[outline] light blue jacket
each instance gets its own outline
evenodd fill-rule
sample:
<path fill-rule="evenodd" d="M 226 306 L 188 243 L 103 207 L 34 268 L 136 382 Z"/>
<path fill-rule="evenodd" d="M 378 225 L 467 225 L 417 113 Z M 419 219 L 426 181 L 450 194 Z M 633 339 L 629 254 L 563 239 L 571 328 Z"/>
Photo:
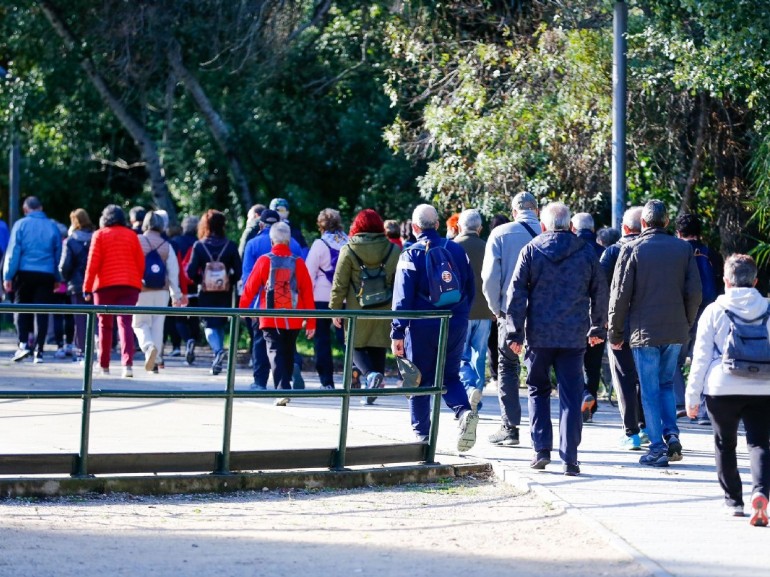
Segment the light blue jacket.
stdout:
<path fill-rule="evenodd" d="M 25 217 L 17 221 L 12 227 L 8 249 L 3 269 L 3 278 L 7 281 L 13 280 L 19 271 L 53 274 L 57 282 L 62 280 L 58 268 L 62 250 L 62 237 L 56 225 L 41 211 L 32 211 Z"/>

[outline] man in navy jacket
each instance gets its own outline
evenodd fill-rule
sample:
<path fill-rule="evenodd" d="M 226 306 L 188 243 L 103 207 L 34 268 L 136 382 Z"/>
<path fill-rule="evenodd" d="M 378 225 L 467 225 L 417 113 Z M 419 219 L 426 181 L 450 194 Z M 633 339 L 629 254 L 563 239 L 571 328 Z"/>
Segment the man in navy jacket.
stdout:
<path fill-rule="evenodd" d="M 558 384 L 560 411 L 560 431 L 559 454 L 564 464 L 564 474 L 572 476 L 580 473 L 577 457 L 582 432 L 581 403 L 584 386 L 583 373 L 583 358 L 586 346 L 599 346 L 605 340 L 608 309 L 608 285 L 595 250 L 587 243 L 570 232 L 570 211 L 563 203 L 552 202 L 542 211 L 541 221 L 544 232 L 531 241 L 521 252 L 513 275 L 507 308 L 508 333 L 505 344 L 516 354 L 520 353 L 526 336 L 527 347 L 525 357 L 529 395 L 530 430 L 535 455 L 530 465 L 533 469 L 543 469 L 550 461 L 550 454 L 553 447 L 553 434 L 550 412 L 551 383 L 550 372 L 554 369 Z"/>
<path fill-rule="evenodd" d="M 458 451 L 468 451 L 475 444 L 478 413 L 471 409 L 467 394 L 460 379 L 460 364 L 467 329 L 470 307 L 475 295 L 473 271 L 463 248 L 452 241 L 440 237 L 438 233 L 439 219 L 434 207 L 424 204 L 414 209 L 411 226 L 418 241 L 403 252 L 399 260 L 393 287 L 393 310 L 415 311 L 443 309 L 452 311 L 449 327 L 443 381 L 444 393 L 443 398 L 448 407 L 452 409 L 459 421 Z M 421 386 L 434 386 L 436 363 L 438 352 L 439 321 L 431 319 L 410 320 L 397 318 L 392 321 L 391 337 L 393 354 L 398 357 L 404 356 L 415 364 L 422 374 Z M 434 306 L 429 299 L 430 285 L 426 263 L 426 247 L 429 242 L 433 246 L 444 246 L 451 256 L 454 274 L 458 277 L 461 299 L 452 305 Z M 409 402 L 413 429 L 419 441 L 427 441 L 430 427 L 430 396 L 413 396 Z"/>

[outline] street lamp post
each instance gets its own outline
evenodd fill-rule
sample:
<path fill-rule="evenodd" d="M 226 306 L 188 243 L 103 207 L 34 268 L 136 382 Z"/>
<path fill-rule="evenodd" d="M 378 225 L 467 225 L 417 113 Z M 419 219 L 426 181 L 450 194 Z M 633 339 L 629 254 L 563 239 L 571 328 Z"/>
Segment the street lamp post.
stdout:
<path fill-rule="evenodd" d="M 626 3 L 622 0 L 615 2 L 613 24 L 613 108 L 612 145 L 612 226 L 619 230 L 622 222 L 623 213 L 625 209 L 627 192 L 626 181 L 626 110 L 627 88 L 627 23 L 628 9 Z"/>

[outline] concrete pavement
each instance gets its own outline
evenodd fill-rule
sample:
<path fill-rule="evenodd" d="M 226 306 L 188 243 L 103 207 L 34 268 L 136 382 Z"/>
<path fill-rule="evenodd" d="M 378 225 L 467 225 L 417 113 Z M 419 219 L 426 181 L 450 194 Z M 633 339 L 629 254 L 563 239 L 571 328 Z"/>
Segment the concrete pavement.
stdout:
<path fill-rule="evenodd" d="M 582 473 L 578 478 L 564 477 L 558 460 L 541 473 L 527 467 L 532 454 L 525 420 L 521 446 L 512 448 L 495 447 L 485 440 L 499 425 L 495 390 L 485 390 L 477 447 L 462 457 L 455 452 L 456 424 L 447 409 L 442 410 L 437 459 L 440 463 L 490 462 L 499 478 L 537 493 L 542 499 L 577 516 L 659 576 L 737 577 L 767 575 L 769 530 L 751 527 L 746 519 L 727 517 L 720 509 L 722 497 L 714 469 L 711 428 L 681 422 L 684 460 L 665 469 L 643 468 L 636 463 L 641 453 L 619 449 L 621 430 L 617 409 L 602 401 L 592 424 L 584 426 L 580 457 Z M 93 404 L 91 452 L 143 452 L 220 450 L 223 413 L 222 400 L 96 399 Z M 335 446 L 338 433 L 339 399 L 296 399 L 286 407 L 275 407 L 271 399 L 236 400 L 232 444 L 233 450 L 246 450 Z M 78 452 L 81 401 L 41 399 L 0 400 L 0 453 Z M 413 441 L 405 400 L 399 397 L 381 398 L 371 407 L 351 403 L 349 446 Z M 10 333 L 0 334 L 0 391 L 21 388 L 38 391 L 48 388 L 79 390 L 82 369 L 69 361 L 54 361 L 51 354 L 43 365 L 9 362 L 13 344 Z M 145 374 L 138 363 L 133 381 L 119 379 L 119 374 L 95 378 L 94 386 L 187 389 L 224 386 L 224 378 L 209 376 L 204 358 L 197 367 L 184 367 L 180 360 L 167 359 L 167 368 L 158 375 Z M 748 501 L 750 481 L 745 443 L 739 442 L 739 463 Z M 246 388 L 251 381 L 249 369 L 243 368 L 237 372 L 237 388 Z M 319 386 L 313 374 L 304 374 L 309 387 Z M 522 389 L 522 407 L 526 419 L 526 398 Z M 551 412 L 556 417 L 557 405 L 554 401 Z"/>

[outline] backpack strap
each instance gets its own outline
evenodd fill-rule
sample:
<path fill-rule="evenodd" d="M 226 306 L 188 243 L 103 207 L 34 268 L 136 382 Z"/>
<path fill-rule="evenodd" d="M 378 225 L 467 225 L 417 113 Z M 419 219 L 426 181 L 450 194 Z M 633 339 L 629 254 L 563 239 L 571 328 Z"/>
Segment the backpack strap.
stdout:
<path fill-rule="evenodd" d="M 533 238 L 534 238 L 538 235 L 531 226 L 527 223 L 523 221 L 518 221 L 518 223 L 526 229 L 532 237 Z"/>
<path fill-rule="evenodd" d="M 209 261 L 214 261 L 213 257 L 208 249 L 205 244 L 201 241 L 196 241 L 196 244 L 202 247 L 205 253 L 207 254 Z"/>
<path fill-rule="evenodd" d="M 224 253 L 227 248 L 229 240 L 225 239 L 225 242 L 222 248 L 222 249 L 217 257 L 216 262 L 220 262 L 222 257 Z"/>

